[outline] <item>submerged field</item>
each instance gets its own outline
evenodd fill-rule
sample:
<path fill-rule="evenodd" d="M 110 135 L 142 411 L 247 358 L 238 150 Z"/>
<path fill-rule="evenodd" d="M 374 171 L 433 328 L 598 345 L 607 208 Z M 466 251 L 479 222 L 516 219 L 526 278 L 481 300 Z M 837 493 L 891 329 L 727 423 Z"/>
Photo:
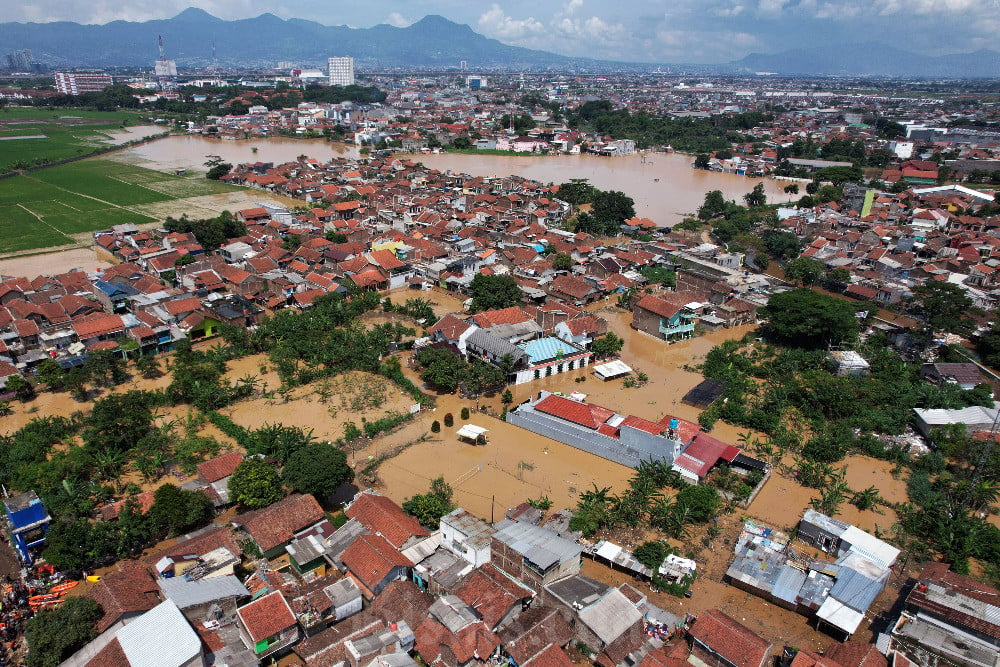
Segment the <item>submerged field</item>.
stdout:
<path fill-rule="evenodd" d="M 110 160 L 93 158 L 0 180 L 0 254 L 89 242 L 87 233 L 125 223 L 143 224 L 162 219 L 159 210 L 166 204 L 181 204 L 192 198 L 236 192 L 241 189 L 205 179 L 199 175 L 179 176 Z M 190 208 L 194 214 L 218 208 L 193 200 Z"/>
<path fill-rule="evenodd" d="M 28 107 L 0 109 L 0 174 L 15 165 L 25 166 L 30 164 L 49 162 L 86 154 L 110 143 L 118 143 L 116 135 L 120 134 L 123 127 L 142 123 L 143 119 L 136 113 L 124 111 L 106 112 L 72 109 L 43 109 Z M 144 134 L 151 134 L 161 130 L 151 129 Z"/>

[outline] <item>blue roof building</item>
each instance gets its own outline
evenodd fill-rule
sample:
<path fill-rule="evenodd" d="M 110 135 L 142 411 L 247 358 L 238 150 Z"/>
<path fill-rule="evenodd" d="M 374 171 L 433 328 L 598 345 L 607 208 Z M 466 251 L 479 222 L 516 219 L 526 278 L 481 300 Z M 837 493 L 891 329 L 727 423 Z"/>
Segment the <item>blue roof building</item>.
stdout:
<path fill-rule="evenodd" d="M 9 497 L 4 500 L 4 507 L 11 531 L 14 546 L 18 556 L 24 565 L 30 565 L 34 559 L 34 552 L 38 551 L 45 544 L 45 538 L 51 519 L 38 496 L 34 491 L 29 491 Z"/>

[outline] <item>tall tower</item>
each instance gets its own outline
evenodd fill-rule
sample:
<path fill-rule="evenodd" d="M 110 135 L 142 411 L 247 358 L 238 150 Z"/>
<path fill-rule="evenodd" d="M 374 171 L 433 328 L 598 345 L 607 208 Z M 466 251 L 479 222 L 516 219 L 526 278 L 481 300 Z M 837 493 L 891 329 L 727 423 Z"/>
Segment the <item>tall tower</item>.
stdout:
<path fill-rule="evenodd" d="M 352 57 L 343 56 L 341 57 L 332 57 L 328 59 L 328 67 L 329 85 L 334 86 L 346 86 L 355 84 L 354 61 Z"/>
<path fill-rule="evenodd" d="M 176 87 L 176 82 L 177 70 L 175 61 L 166 59 L 164 46 L 162 36 L 158 36 L 158 43 L 159 59 L 155 61 L 154 68 L 154 73 L 162 90 L 168 90 Z"/>

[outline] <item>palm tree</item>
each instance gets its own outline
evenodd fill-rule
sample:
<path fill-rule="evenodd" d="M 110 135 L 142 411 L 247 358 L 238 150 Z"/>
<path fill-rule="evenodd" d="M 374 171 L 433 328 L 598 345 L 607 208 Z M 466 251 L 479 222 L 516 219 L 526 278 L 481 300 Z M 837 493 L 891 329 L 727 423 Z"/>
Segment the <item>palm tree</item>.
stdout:
<path fill-rule="evenodd" d="M 871 486 L 864 490 L 854 493 L 850 501 L 854 505 L 861 510 L 866 510 L 871 509 L 878 505 L 884 503 L 884 499 L 880 496 L 879 491 L 875 486 Z"/>

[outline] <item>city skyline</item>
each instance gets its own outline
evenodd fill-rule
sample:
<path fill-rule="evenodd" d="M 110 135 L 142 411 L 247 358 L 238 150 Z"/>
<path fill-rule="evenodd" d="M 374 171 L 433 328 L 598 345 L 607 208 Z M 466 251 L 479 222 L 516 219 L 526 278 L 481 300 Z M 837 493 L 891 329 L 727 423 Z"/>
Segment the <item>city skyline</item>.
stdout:
<path fill-rule="evenodd" d="M 258 0 L 126 0 L 117 3 L 56 0 L 43 0 L 10 8 L 8 21 L 25 22 L 75 21 L 81 23 L 105 23 L 118 20 L 139 21 L 168 18 L 193 5 L 227 21 L 272 13 L 282 18 L 301 18 L 331 25 L 366 27 L 385 23 L 402 28 L 429 14 L 439 14 L 507 44 L 567 55 L 619 61 L 717 63 L 738 59 L 752 52 L 773 53 L 795 48 L 874 41 L 931 55 L 974 51 L 993 46 L 993 37 L 1000 28 L 1000 0 L 918 0 L 906 3 L 896 0 L 652 0 L 641 2 L 612 2 L 608 0 L 563 0 L 543 4 L 521 0 L 487 3 L 468 3 L 455 0 L 377 0 L 333 6 L 318 0 L 307 0 L 296 4 Z"/>

